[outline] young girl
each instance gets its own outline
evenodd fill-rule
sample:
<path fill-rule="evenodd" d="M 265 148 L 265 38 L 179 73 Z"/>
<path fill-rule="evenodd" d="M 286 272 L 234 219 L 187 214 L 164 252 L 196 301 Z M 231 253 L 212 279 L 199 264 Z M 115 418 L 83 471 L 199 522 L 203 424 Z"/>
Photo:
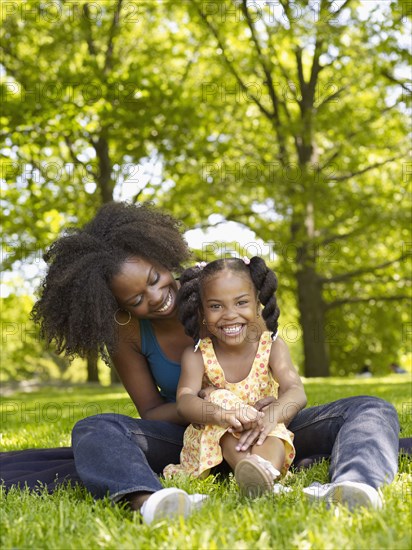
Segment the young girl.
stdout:
<path fill-rule="evenodd" d="M 186 430 L 179 465 L 168 465 L 163 472 L 166 477 L 182 472 L 198 477 L 207 475 L 211 468 L 225 460 L 234 471 L 236 479 L 242 491 L 249 496 L 256 496 L 266 491 L 273 491 L 274 481 L 288 470 L 295 455 L 293 436 L 282 422 L 284 411 L 279 409 L 276 402 L 265 407 L 264 397 L 278 397 L 278 388 L 283 397 L 283 402 L 299 410 L 306 405 L 306 398 L 300 378 L 294 369 L 278 365 L 271 350 L 272 341 L 277 338 L 279 310 L 275 296 L 277 285 L 276 276 L 259 256 L 251 259 L 222 259 L 187 270 L 182 274 L 179 295 L 179 315 L 188 335 L 194 338 L 197 346 L 185 350 L 182 357 L 181 374 L 177 391 L 177 410 L 191 424 Z M 211 385 L 215 387 L 206 401 L 198 396 L 200 389 Z M 207 328 L 211 336 L 199 340 L 201 323 Z M 266 325 L 266 331 L 261 320 L 261 314 Z"/>

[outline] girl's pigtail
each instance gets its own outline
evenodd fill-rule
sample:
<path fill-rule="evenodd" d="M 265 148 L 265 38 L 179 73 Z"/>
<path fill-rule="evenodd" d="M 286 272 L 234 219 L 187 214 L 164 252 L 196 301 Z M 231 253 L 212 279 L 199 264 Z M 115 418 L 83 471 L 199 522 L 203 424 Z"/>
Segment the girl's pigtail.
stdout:
<path fill-rule="evenodd" d="M 278 286 L 277 278 L 274 272 L 268 268 L 265 262 L 262 258 L 256 256 L 251 258 L 249 267 L 252 280 L 258 292 L 258 297 L 263 306 L 262 316 L 268 329 L 272 332 L 271 336 L 273 341 L 277 338 L 278 332 L 278 321 L 280 313 L 275 294 Z"/>
<path fill-rule="evenodd" d="M 185 333 L 194 339 L 195 344 L 197 344 L 200 338 L 200 334 L 199 311 L 201 303 L 200 296 L 200 287 L 199 283 L 200 271 L 198 267 L 194 268 L 190 268 L 184 271 L 180 278 L 181 287 L 179 291 L 177 299 L 178 311 L 178 316 L 184 327 Z"/>

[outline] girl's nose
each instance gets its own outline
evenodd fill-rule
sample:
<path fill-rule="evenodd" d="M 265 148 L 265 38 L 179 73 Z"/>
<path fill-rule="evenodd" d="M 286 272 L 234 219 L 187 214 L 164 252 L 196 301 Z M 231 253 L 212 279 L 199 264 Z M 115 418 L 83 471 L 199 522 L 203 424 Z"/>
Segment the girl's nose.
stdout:
<path fill-rule="evenodd" d="M 224 315 L 223 315 L 225 319 L 229 319 L 229 320 L 233 319 L 237 317 L 237 313 L 233 310 L 230 308 L 226 308 L 224 311 Z"/>

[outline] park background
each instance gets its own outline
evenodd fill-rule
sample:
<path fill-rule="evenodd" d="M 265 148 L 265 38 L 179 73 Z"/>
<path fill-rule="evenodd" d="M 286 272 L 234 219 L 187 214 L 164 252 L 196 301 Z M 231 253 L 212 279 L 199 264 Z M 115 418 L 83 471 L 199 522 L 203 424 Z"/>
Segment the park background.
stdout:
<path fill-rule="evenodd" d="M 295 364 L 306 377 L 354 374 L 367 363 L 374 374 L 388 374 L 391 361 L 410 369 L 412 324 L 410 315 L 411 203 L 408 191 L 412 170 L 410 155 L 410 3 L 404 1 L 370 1 L 270 2 L 185 0 L 180 2 L 148 1 L 62 2 L 3 2 L 2 11 L 1 91 L 2 95 L 1 168 L 3 223 L 2 345 L 2 380 L 56 379 L 108 382 L 106 369 L 96 367 L 97 353 L 74 363 L 46 349 L 29 317 L 34 291 L 45 271 L 42 254 L 63 228 L 88 221 L 102 204 L 110 200 L 151 201 L 181 219 L 197 259 L 208 260 L 230 254 L 262 255 L 278 273 L 280 284 L 281 334 L 290 346 Z"/>
<path fill-rule="evenodd" d="M 116 385 L 116 374 L 98 361 L 97 353 L 72 361 L 47 349 L 29 316 L 45 267 L 41 255 L 64 228 L 88 221 L 103 203 L 113 200 L 150 201 L 181 219 L 196 260 L 209 260 L 226 255 L 262 255 L 279 274 L 280 330 L 303 377 L 310 405 L 352 395 L 368 394 L 383 397 L 396 406 L 405 438 L 412 435 L 410 278 L 411 264 L 411 74 L 410 69 L 411 3 L 407 0 L 259 0 L 37 1 L 2 1 L 0 88 L 2 102 L 0 180 L 3 219 L 1 309 L 2 335 L 2 450 L 70 445 L 70 433 L 75 420 L 104 411 L 137 414 L 124 389 Z M 301 486 L 328 479 L 326 462 L 293 476 L 289 483 L 293 492 L 273 501 L 267 496 L 252 502 L 240 498 L 232 480 L 181 480 L 183 489 L 210 494 L 209 505 L 186 521 L 142 527 L 138 515 L 104 501 L 94 502 L 84 490 L 69 487 L 53 495 L 13 492 L 2 498 L 1 543 L 3 548 L 314 548 L 411 548 L 411 463 L 403 455 L 395 482 L 384 489 L 385 512 L 363 510 L 354 515 L 344 509 L 308 505 L 301 497 Z M 389 363 L 398 362 L 407 372 L 403 375 L 390 374 Z M 354 378 L 364 365 L 369 365 L 373 378 Z"/>

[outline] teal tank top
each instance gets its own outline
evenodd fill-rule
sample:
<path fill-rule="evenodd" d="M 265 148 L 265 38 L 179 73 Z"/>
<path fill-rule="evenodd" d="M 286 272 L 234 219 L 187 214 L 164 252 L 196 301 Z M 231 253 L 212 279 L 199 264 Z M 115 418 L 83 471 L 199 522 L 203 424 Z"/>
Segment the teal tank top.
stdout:
<path fill-rule="evenodd" d="M 148 362 L 150 370 L 162 396 L 169 402 L 176 402 L 176 392 L 181 369 L 181 364 L 167 358 L 161 349 L 155 336 L 150 320 L 144 319 L 139 320 L 141 337 L 141 350 Z"/>

